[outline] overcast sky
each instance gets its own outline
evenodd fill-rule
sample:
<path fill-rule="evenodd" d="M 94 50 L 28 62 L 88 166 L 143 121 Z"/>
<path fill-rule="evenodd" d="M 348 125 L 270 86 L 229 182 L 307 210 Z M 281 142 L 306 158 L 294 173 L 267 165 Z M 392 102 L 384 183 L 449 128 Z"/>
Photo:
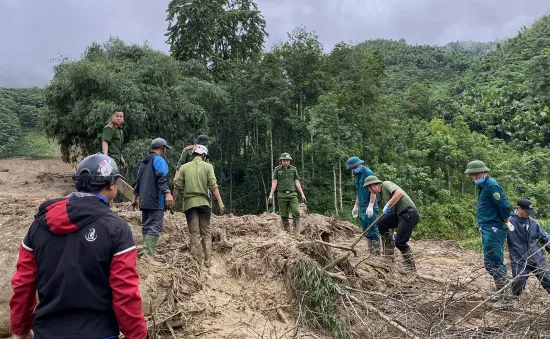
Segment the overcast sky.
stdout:
<path fill-rule="evenodd" d="M 309 30 L 315 31 L 328 52 L 338 41 L 349 41 L 358 42 L 373 38 L 406 39 L 408 43 L 440 45 L 459 40 L 490 41 L 515 35 L 521 26 L 530 26 L 535 19 L 549 13 L 550 1 L 546 0 L 255 0 L 267 21 L 269 36 L 266 48 L 286 38 L 286 33 L 302 23 Z M 52 60 L 59 54 L 75 59 L 79 58 L 85 47 L 94 41 L 103 42 L 111 36 L 118 36 L 127 42 L 142 43 L 146 41 L 155 49 L 168 51 L 164 35 L 167 26 L 165 19 L 168 0 L 0 0 L 0 86 L 41 86 L 47 83 L 52 75 Z"/>

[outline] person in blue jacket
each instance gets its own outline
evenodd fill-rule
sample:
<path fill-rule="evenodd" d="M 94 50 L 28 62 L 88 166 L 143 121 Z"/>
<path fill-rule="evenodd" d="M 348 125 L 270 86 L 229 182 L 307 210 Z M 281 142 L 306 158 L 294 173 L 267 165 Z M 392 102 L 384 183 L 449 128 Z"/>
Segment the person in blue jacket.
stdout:
<path fill-rule="evenodd" d="M 466 171 L 478 186 L 479 193 L 477 205 L 477 220 L 479 225 L 482 238 L 484 257 L 484 266 L 488 272 L 494 279 L 497 291 L 502 291 L 505 295 L 509 290 L 510 279 L 504 262 L 504 243 L 508 234 L 508 230 L 513 227 L 509 224 L 510 211 L 510 205 L 500 184 L 488 174 L 489 170 L 483 162 L 478 160 L 475 160 L 468 163 Z"/>
<path fill-rule="evenodd" d="M 165 207 L 172 208 L 173 200 L 168 184 L 168 175 L 169 169 L 168 164 L 164 157 L 170 148 L 165 140 L 161 138 L 157 138 L 152 141 L 151 147 L 151 151 L 141 162 L 138 171 L 136 183 L 134 187 L 134 194 L 133 207 L 137 207 L 139 197 L 139 207 L 142 212 L 142 223 L 143 245 L 144 254 L 150 257 L 154 257 L 155 250 L 158 240 L 159 234 L 162 230 Z"/>
<path fill-rule="evenodd" d="M 357 193 L 355 204 L 351 214 L 355 219 L 360 214 L 360 220 L 363 231 L 373 222 L 375 221 L 378 215 L 378 205 L 376 199 L 376 194 L 371 194 L 367 188 L 363 186 L 364 180 L 369 176 L 373 176 L 374 172 L 363 164 L 366 163 L 357 156 L 352 156 L 347 161 L 347 169 L 352 169 L 355 179 L 355 186 Z M 380 238 L 377 224 L 365 235 L 368 240 L 371 254 L 376 256 L 380 255 Z"/>
<path fill-rule="evenodd" d="M 508 245 L 513 277 L 512 288 L 513 295 L 519 296 L 523 291 L 530 273 L 534 274 L 540 282 L 543 288 L 550 294 L 550 269 L 548 268 L 541 246 L 550 254 L 550 241 L 547 233 L 531 216 L 537 213 L 528 197 L 517 202 L 516 210 L 512 214 L 510 218 L 510 223 L 514 226 L 514 230 L 508 233 L 507 241 Z"/>

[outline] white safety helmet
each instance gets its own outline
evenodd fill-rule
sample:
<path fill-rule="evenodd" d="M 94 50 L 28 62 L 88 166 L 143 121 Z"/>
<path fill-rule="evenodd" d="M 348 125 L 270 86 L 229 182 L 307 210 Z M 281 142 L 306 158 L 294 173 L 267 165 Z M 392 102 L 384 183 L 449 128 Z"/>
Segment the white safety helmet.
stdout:
<path fill-rule="evenodd" d="M 199 154 L 202 155 L 208 155 L 208 151 L 207 147 L 203 145 L 198 144 L 194 146 L 193 153 Z"/>

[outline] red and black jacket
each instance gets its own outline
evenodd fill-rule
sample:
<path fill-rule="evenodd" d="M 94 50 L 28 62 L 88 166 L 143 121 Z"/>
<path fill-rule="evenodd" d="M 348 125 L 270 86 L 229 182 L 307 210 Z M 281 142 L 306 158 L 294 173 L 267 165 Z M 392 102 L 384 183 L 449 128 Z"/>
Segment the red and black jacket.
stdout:
<path fill-rule="evenodd" d="M 111 210 L 106 202 L 100 197 L 85 193 L 74 193 L 66 198 L 49 200 L 41 205 L 20 248 L 17 269 L 12 279 L 13 296 L 10 303 L 11 331 L 15 334 L 24 334 L 34 328 L 35 338 L 82 339 L 96 339 L 119 335 L 119 330 L 129 339 L 145 339 L 147 333 L 139 288 L 139 276 L 136 269 L 136 250 L 129 225 Z M 40 301 L 37 305 L 36 290 Z"/>

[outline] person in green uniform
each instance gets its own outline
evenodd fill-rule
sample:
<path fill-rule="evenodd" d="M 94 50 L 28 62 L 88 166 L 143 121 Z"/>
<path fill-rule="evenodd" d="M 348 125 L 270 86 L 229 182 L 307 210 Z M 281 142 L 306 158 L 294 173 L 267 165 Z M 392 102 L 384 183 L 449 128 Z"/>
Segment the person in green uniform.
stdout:
<path fill-rule="evenodd" d="M 174 187 L 173 201 L 175 202 L 181 190 L 183 193 L 183 208 L 186 218 L 190 235 L 190 252 L 200 267 L 204 258 L 204 263 L 207 268 L 211 267 L 212 241 L 210 223 L 212 208 L 212 203 L 209 194 L 209 190 L 217 200 L 221 213 L 224 214 L 224 205 L 218 187 L 216 178 L 214 172 L 213 166 L 205 161 L 208 151 L 206 147 L 202 145 L 197 145 L 193 150 L 194 160 L 181 166 L 179 175 Z"/>
<path fill-rule="evenodd" d="M 273 201 L 274 192 L 277 188 L 277 197 L 279 205 L 279 210 L 283 224 L 283 228 L 287 231 L 289 230 L 289 212 L 293 217 L 293 225 L 295 232 L 299 230 L 300 210 L 299 212 L 297 192 L 300 193 L 303 202 L 308 203 L 302 189 L 299 176 L 296 167 L 290 165 L 291 157 L 289 153 L 283 153 L 280 157 L 281 164 L 274 169 L 271 191 L 268 200 L 269 202 Z"/>
<path fill-rule="evenodd" d="M 193 160 L 194 159 L 193 154 L 193 149 L 198 145 L 202 145 L 208 148 L 210 144 L 209 136 L 205 135 L 200 135 L 195 139 L 195 144 L 186 146 L 182 152 L 177 164 L 176 168 L 177 170 L 174 179 L 174 183 L 178 179 L 179 173 L 179 168 L 183 165 Z M 208 163 L 208 155 L 206 160 Z"/>
<path fill-rule="evenodd" d="M 378 225 L 379 231 L 384 241 L 384 255 L 394 256 L 394 247 L 397 247 L 403 255 L 405 267 L 412 271 L 416 271 L 416 267 L 412 251 L 408 243 L 411 235 L 415 227 L 419 221 L 419 215 L 416 206 L 410 197 L 397 185 L 389 180 L 383 182 L 373 175 L 366 178 L 364 182 L 364 187 L 367 187 L 370 192 L 376 194 L 381 193 L 381 203 L 385 205 L 382 213 L 385 216 L 379 221 Z M 395 240 L 392 240 L 392 233 L 389 231 L 397 228 L 395 236 Z"/>
<path fill-rule="evenodd" d="M 494 279 L 497 290 L 502 292 L 494 296 L 498 298 L 507 296 L 510 291 L 510 280 L 504 260 L 504 244 L 507 238 L 509 230 L 513 232 L 514 228 L 509 219 L 511 212 L 511 207 L 501 186 L 497 181 L 488 174 L 489 170 L 483 161 L 475 160 L 468 163 L 464 174 L 468 174 L 478 187 L 477 219 L 482 240 L 484 256 L 484 265 L 487 271 Z"/>
<path fill-rule="evenodd" d="M 116 161 L 117 165 L 121 168 L 125 168 L 125 161 L 122 153 L 123 135 L 123 131 L 121 127 L 124 121 L 124 114 L 121 109 L 118 108 L 113 110 L 111 118 L 112 119 L 111 123 L 107 125 L 103 128 L 102 137 L 102 153 L 110 157 Z"/>

